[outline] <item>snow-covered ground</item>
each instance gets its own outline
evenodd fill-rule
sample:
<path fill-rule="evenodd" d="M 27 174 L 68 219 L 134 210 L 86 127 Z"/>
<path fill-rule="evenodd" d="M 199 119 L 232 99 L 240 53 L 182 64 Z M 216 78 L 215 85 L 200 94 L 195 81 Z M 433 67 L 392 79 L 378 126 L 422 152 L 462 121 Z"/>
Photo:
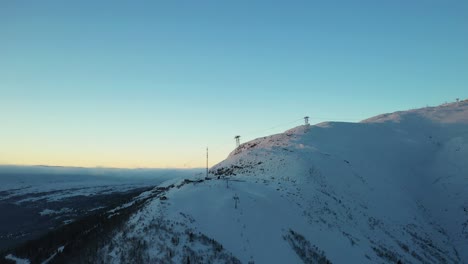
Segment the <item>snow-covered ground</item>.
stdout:
<path fill-rule="evenodd" d="M 158 185 L 167 180 L 193 177 L 202 170 L 197 169 L 189 170 L 137 169 L 75 168 L 38 166 L 0 166 L 0 251 L 4 249 L 38 237 L 50 231 L 73 222 L 86 216 L 99 213 L 109 209 L 121 200 L 139 194 L 143 191 Z"/>
<path fill-rule="evenodd" d="M 13 261 L 17 264 L 29 264 L 30 262 L 30 261 L 26 259 L 22 259 L 14 256 L 15 255 L 9 254 L 6 257 L 5 255 L 5 259 Z"/>
<path fill-rule="evenodd" d="M 84 168 L 62 167 L 38 166 L 0 166 L 0 201 L 15 198 L 17 203 L 46 199 L 49 201 L 57 201 L 77 196 L 90 196 L 98 194 L 107 194 L 115 192 L 122 192 L 133 189 L 146 186 L 155 186 L 167 180 L 177 178 L 190 177 L 202 171 L 199 169 L 123 169 L 101 168 Z"/>
<path fill-rule="evenodd" d="M 109 263 L 120 263 L 137 258 L 138 262 L 182 263 L 188 261 L 206 263 L 312 263 L 330 261 L 334 263 L 457 263 L 468 263 L 468 100 L 462 102 L 378 116 L 359 123 L 329 122 L 311 126 L 300 126 L 279 134 L 261 138 L 245 143 L 231 153 L 227 159 L 210 169 L 210 179 L 201 178 L 197 181 L 178 181 L 164 185 L 169 188 L 163 195 L 151 200 L 129 220 L 99 252 L 101 259 Z"/>

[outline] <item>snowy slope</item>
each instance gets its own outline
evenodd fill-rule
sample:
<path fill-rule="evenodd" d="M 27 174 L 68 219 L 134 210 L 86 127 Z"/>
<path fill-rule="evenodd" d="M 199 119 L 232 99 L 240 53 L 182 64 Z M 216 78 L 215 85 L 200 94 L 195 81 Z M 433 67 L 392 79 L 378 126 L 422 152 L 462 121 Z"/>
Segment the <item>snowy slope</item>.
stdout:
<path fill-rule="evenodd" d="M 210 178 L 205 179 L 169 182 L 164 185 L 168 190 L 150 201 L 129 220 L 99 252 L 99 257 L 106 262 L 123 263 L 136 258 L 138 262 L 189 263 L 327 263 L 419 263 L 468 263 L 468 170 L 468 100 L 457 103 L 378 116 L 359 123 L 330 122 L 311 126 L 300 126 L 279 134 L 257 139 L 243 144 L 231 153 L 227 159 L 210 169 Z"/>

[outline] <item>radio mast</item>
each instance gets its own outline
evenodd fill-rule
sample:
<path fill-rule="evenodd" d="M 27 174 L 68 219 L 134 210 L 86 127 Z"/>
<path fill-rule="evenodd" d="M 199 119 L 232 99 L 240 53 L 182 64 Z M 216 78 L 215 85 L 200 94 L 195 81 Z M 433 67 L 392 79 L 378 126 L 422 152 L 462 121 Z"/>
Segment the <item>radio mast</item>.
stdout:
<path fill-rule="evenodd" d="M 208 160 L 208 156 L 209 158 L 208 153 L 208 146 L 206 149 L 206 176 L 207 178 L 209 173 Z"/>

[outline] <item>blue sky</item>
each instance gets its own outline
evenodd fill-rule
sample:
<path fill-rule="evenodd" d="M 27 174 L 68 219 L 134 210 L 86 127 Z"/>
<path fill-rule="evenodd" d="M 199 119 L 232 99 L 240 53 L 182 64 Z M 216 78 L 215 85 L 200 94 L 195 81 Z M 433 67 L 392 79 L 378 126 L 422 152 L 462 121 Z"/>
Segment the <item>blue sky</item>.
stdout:
<path fill-rule="evenodd" d="M 0 164 L 36 164 L 80 166 L 137 167 L 203 167 L 205 146 L 211 147 L 211 165 L 225 158 L 234 146 L 233 136 L 240 134 L 244 140 L 279 132 L 301 123 L 300 118 L 309 114 L 312 123 L 327 121 L 357 121 L 381 113 L 442 103 L 468 97 L 468 1 L 68 1 L 6 1 L 0 2 Z"/>

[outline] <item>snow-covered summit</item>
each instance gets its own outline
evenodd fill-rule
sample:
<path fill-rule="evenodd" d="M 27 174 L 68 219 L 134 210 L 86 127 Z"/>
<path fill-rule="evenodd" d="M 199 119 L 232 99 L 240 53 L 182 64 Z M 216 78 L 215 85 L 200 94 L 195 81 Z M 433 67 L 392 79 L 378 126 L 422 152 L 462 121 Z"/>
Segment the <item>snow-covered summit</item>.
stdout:
<path fill-rule="evenodd" d="M 230 154 L 228 158 L 210 169 L 210 177 L 184 181 L 165 186 L 164 195 L 150 201 L 130 219 L 123 229 L 116 233 L 110 243 L 99 251 L 101 260 L 118 263 L 132 258 L 127 254 L 136 248 L 132 241 L 139 241 L 138 252 L 142 262 L 240 263 L 372 263 L 468 263 L 468 118 L 468 101 L 378 116 L 359 123 L 330 122 L 312 126 L 300 126 L 279 134 L 260 138 L 244 143 Z"/>
<path fill-rule="evenodd" d="M 426 121 L 430 121 L 435 123 L 448 124 L 468 124 L 468 99 L 457 102 L 444 104 L 434 107 L 427 107 L 418 109 L 414 109 L 406 111 L 400 111 L 392 113 L 384 114 L 361 121 L 365 123 L 388 122 L 388 121 L 395 122 L 400 122 L 405 121 L 410 122 L 419 119 Z"/>

